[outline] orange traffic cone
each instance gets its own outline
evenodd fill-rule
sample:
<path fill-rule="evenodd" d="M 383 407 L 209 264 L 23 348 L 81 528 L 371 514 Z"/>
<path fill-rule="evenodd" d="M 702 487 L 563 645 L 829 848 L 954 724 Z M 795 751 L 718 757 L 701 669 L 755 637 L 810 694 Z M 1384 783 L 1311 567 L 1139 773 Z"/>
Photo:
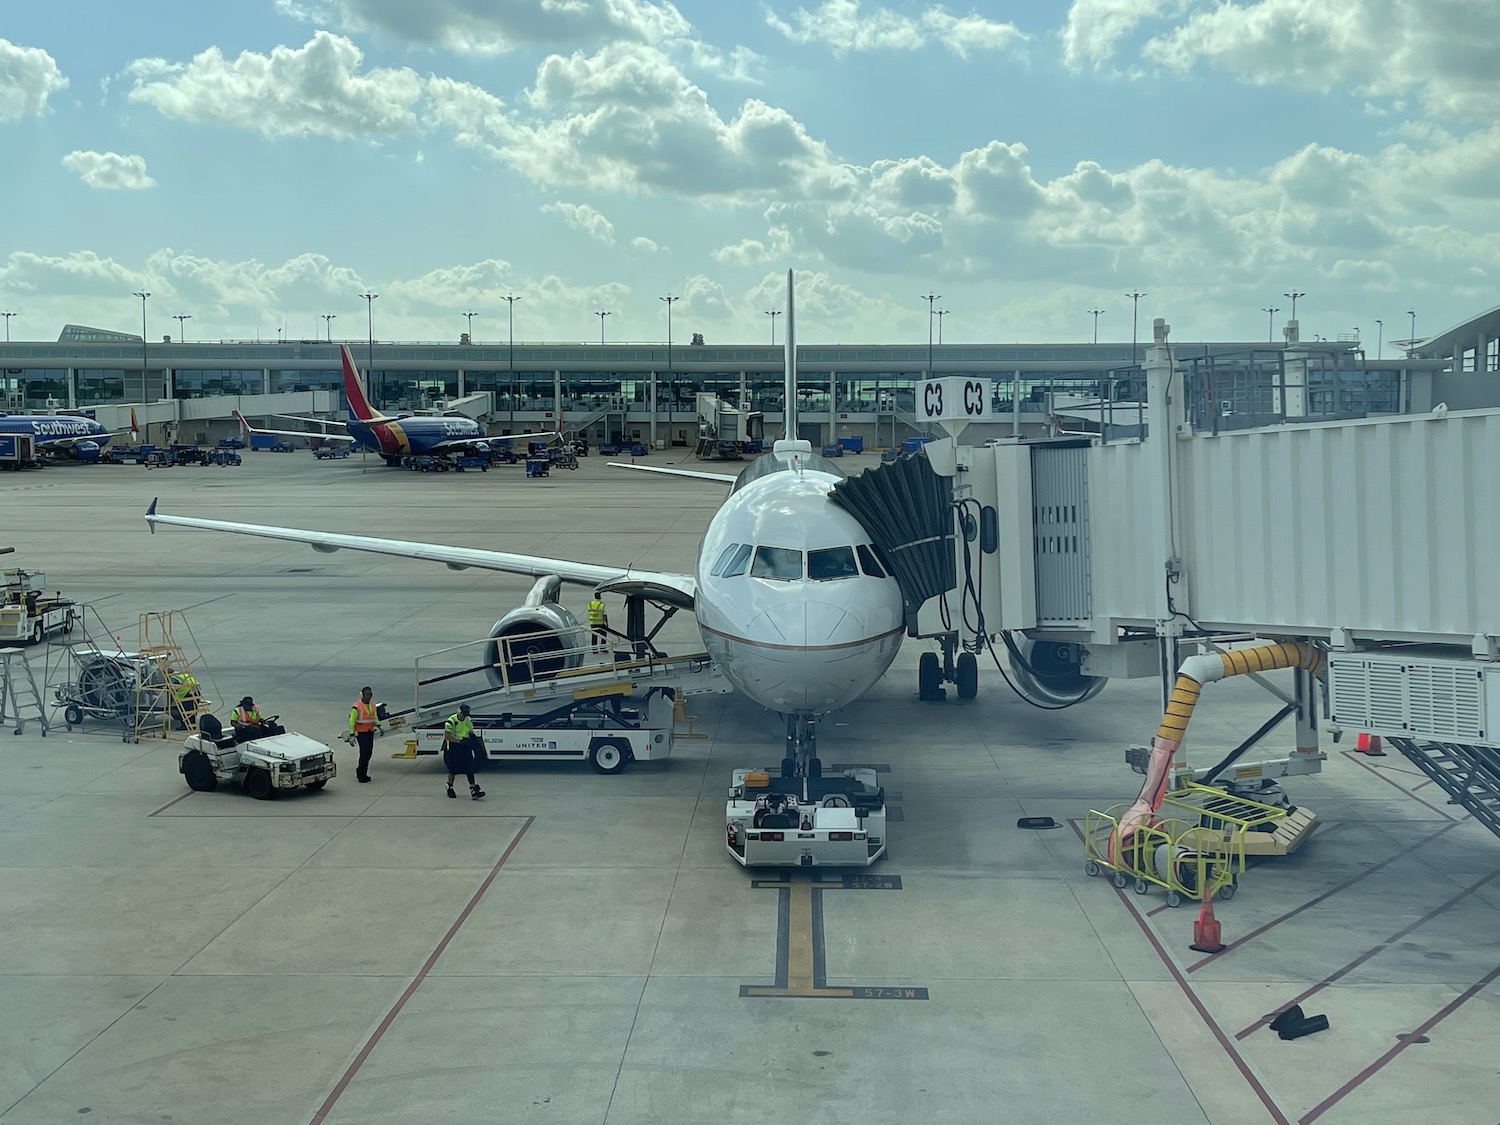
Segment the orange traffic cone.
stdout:
<path fill-rule="evenodd" d="M 1362 731 L 1357 737 L 1355 748 L 1356 752 L 1372 756 L 1385 756 L 1382 746 L 1382 740 L 1380 736 L 1376 736 Z"/>
<path fill-rule="evenodd" d="M 1205 879 L 1202 908 L 1194 924 L 1194 940 L 1190 947 L 1194 951 L 1209 954 L 1215 954 L 1227 948 L 1221 940 L 1221 927 L 1214 915 L 1212 904 L 1212 893 L 1209 883 Z"/>

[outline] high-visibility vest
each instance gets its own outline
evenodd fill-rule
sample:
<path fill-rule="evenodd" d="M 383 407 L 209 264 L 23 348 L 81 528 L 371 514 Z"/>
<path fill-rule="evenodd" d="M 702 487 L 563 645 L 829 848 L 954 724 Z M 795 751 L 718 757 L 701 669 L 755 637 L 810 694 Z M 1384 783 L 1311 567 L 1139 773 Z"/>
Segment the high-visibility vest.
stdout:
<path fill-rule="evenodd" d="M 233 715 L 233 721 L 245 725 L 257 725 L 261 723 L 261 716 L 257 709 L 248 709 L 241 706 L 236 709 Z"/>
<path fill-rule="evenodd" d="M 455 713 L 448 718 L 445 723 L 445 733 L 451 736 L 456 741 L 461 741 L 471 735 L 473 731 L 473 722 L 471 717 Z"/>
<path fill-rule="evenodd" d="M 590 626 L 598 626 L 606 624 L 606 618 L 605 605 L 602 600 L 595 598 L 588 603 L 587 610 L 587 618 Z"/>
<path fill-rule="evenodd" d="M 367 703 L 362 698 L 355 701 L 351 709 L 349 730 L 353 732 L 366 732 L 373 731 L 378 723 L 376 705 L 373 701 Z"/>

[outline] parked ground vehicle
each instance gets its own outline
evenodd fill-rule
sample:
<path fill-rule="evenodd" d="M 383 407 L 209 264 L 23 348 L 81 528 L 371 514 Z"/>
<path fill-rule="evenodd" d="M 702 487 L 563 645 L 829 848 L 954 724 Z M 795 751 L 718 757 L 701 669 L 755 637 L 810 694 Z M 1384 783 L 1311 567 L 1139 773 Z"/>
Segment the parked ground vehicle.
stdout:
<path fill-rule="evenodd" d="M 38 645 L 48 634 L 67 634 L 71 632 L 78 618 L 77 604 L 56 592 L 50 597 L 45 593 L 45 576 L 43 572 L 14 568 L 0 571 L 0 641 L 29 641 Z"/>
<path fill-rule="evenodd" d="M 213 791 L 222 782 L 237 782 L 252 797 L 259 800 L 270 800 L 281 790 L 301 788 L 313 791 L 322 789 L 337 773 L 333 753 L 328 746 L 300 734 L 289 732 L 240 743 L 233 734 L 225 734 L 219 721 L 213 715 L 202 715 L 199 721 L 200 730 L 186 739 L 178 761 L 179 769 L 190 788 L 196 791 Z"/>

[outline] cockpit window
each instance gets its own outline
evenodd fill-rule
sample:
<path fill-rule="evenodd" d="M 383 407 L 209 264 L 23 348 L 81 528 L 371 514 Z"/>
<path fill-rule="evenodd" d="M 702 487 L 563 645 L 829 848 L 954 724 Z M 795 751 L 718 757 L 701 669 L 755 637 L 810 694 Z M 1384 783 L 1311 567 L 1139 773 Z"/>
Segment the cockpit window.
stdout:
<path fill-rule="evenodd" d="M 855 552 L 850 546 L 837 547 L 810 551 L 808 557 L 808 574 L 810 579 L 822 581 L 854 577 L 858 575 L 855 559 Z"/>
<path fill-rule="evenodd" d="M 873 551 L 868 545 L 861 544 L 857 546 L 857 550 L 861 566 L 865 574 L 877 578 L 887 578 L 887 573 L 876 558 Z"/>
<path fill-rule="evenodd" d="M 751 577 L 789 581 L 800 580 L 803 576 L 802 552 L 794 549 L 761 546 L 756 548 L 754 561 L 750 573 Z"/>
<path fill-rule="evenodd" d="M 746 571 L 752 552 L 752 545 L 733 545 L 726 550 L 726 557 L 721 557 L 720 562 L 713 573 L 726 577 L 733 577 L 743 575 Z"/>
<path fill-rule="evenodd" d="M 710 572 L 714 576 L 721 576 L 732 558 L 741 545 L 738 544 L 731 544 L 726 546 L 718 558 Z"/>

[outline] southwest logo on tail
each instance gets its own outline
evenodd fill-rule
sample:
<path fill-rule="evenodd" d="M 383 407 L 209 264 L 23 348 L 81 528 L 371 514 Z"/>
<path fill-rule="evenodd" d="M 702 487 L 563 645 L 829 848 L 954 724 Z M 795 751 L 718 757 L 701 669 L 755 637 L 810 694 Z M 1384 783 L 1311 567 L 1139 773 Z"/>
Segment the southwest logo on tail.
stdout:
<path fill-rule="evenodd" d="M 354 420 L 367 423 L 386 421 L 385 416 L 371 406 L 366 396 L 364 386 L 348 345 L 341 345 L 344 390 L 350 414 Z"/>

